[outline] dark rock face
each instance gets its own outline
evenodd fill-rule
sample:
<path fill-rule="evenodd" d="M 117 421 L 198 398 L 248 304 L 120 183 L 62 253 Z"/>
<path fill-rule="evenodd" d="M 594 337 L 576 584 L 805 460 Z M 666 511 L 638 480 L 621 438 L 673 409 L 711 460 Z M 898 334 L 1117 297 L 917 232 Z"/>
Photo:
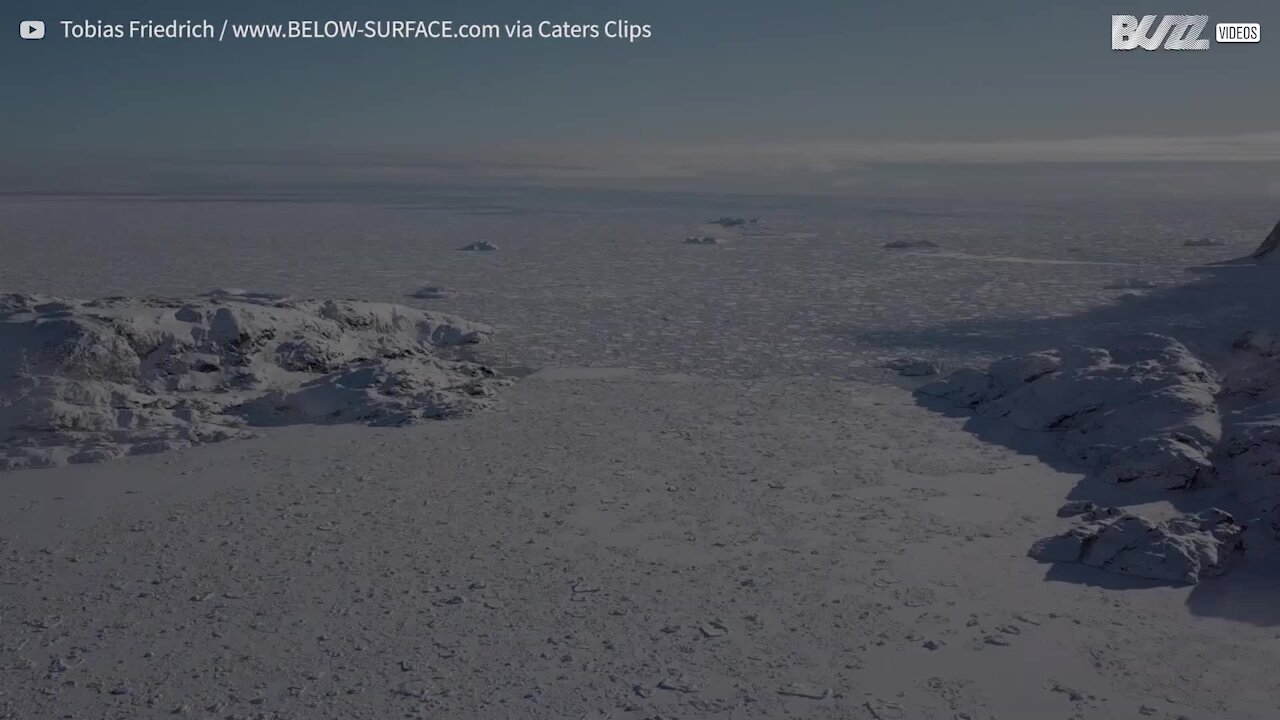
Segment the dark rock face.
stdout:
<path fill-rule="evenodd" d="M 1280 221 L 1277 224 L 1259 247 L 1253 254 L 1254 258 L 1261 259 L 1274 256 L 1277 248 L 1280 244 Z"/>

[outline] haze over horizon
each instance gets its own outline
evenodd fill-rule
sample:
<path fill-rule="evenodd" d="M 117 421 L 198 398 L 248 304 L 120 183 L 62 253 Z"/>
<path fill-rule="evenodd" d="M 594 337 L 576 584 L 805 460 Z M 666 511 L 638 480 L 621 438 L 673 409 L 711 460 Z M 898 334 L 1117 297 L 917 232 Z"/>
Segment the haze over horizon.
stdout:
<path fill-rule="evenodd" d="M 1213 46 L 1209 52 L 1114 52 L 1107 48 L 1111 13 L 1209 12 L 1211 21 L 1252 21 L 1271 28 L 1280 11 L 1262 0 L 1237 0 L 1198 7 L 1139 7 L 1091 0 L 1068 6 L 1001 2 L 974 8 L 933 1 L 893 6 L 865 3 L 810 3 L 800 13 L 737 3 L 551 3 L 420 4 L 387 0 L 355 7 L 337 2 L 226 3 L 176 6 L 161 2 L 134 3 L 127 9 L 80 1 L 52 3 L 23 0 L 5 7 L 8 28 L 29 17 L 49 21 L 50 38 L 31 43 L 10 32 L 0 35 L 0 61 L 22 71 L 6 74 L 6 94 L 14 98 L 0 124 L 14 141 L 0 164 L 0 189 L 99 190 L 144 188 L 296 185 L 300 182 L 475 183 L 835 191 L 881 183 L 894 187 L 946 180 L 932 166 L 1013 163 L 1223 163 L 1280 161 L 1280 98 L 1266 90 L 1277 55 L 1271 43 Z M 621 19 L 652 25 L 653 37 L 641 40 L 328 40 L 228 41 L 67 40 L 54 27 L 59 20 L 125 21 L 138 18 L 271 22 L 292 19 L 452 19 L 459 22 L 564 21 L 595 23 Z M 1275 169 L 1203 170 L 1210 192 L 1274 195 Z M 1197 174 L 1174 171 L 1169 180 L 1181 192 L 1194 190 Z M 1072 184 L 1096 188 L 1095 171 L 1065 170 Z M 1125 186 L 1151 171 L 1110 168 Z M 987 169 L 983 173 L 1013 178 L 1003 183 L 1017 190 L 1019 172 Z"/>

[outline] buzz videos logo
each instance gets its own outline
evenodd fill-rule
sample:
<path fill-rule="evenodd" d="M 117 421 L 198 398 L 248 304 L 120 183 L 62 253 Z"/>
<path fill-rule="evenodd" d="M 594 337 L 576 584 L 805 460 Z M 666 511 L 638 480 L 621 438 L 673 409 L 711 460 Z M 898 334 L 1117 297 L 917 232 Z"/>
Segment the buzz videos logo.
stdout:
<path fill-rule="evenodd" d="M 1140 18 L 1133 15 L 1112 15 L 1112 50 L 1120 51 L 1143 50 L 1205 51 L 1210 49 L 1211 45 L 1209 38 L 1203 37 L 1209 21 L 1209 15 L 1145 15 Z M 1218 23 L 1215 29 L 1215 37 L 1218 43 L 1260 43 L 1260 26 L 1256 23 Z"/>

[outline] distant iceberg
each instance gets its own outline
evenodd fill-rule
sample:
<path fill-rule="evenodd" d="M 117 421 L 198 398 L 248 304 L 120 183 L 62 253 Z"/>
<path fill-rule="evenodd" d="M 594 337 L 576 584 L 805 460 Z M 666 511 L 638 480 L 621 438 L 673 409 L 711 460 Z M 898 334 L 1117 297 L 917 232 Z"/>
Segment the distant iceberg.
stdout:
<path fill-rule="evenodd" d="M 446 289 L 439 286 L 429 285 L 420 288 L 410 294 L 411 297 L 419 299 L 443 299 L 451 297 L 453 293 Z"/>
<path fill-rule="evenodd" d="M 939 245 L 929 240 L 898 240 L 888 242 L 883 245 L 883 249 L 937 249 Z"/>

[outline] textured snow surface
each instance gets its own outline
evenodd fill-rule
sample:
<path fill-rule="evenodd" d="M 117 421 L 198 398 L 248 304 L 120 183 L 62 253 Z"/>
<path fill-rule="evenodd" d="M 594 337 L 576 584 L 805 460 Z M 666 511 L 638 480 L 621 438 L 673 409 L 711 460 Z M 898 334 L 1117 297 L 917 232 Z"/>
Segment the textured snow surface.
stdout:
<path fill-rule="evenodd" d="M 92 464 L 3 473 L 7 501 L 0 504 L 1 717 L 151 718 L 685 718 L 764 719 L 1218 718 L 1275 720 L 1280 586 L 1262 574 L 1277 536 L 1267 399 L 1274 382 L 1275 281 L 1255 264 L 1209 265 L 1249 253 L 1275 221 L 1273 206 L 1220 203 L 1019 203 L 627 196 L 603 211 L 562 197 L 469 198 L 460 210 L 436 192 L 415 203 L 215 202 L 18 198 L 0 202 L 6 229 L 0 288 L 84 297 L 187 294 L 211 285 L 277 289 L 295 297 L 352 297 L 441 309 L 493 323 L 500 332 L 475 352 L 524 378 L 493 398 L 493 410 L 450 421 L 381 428 L 348 421 L 263 429 L 258 438 Z M 1131 373 L 1179 386 L 1177 363 L 1123 359 L 1117 338 L 1155 331 L 1214 371 L 1220 439 L 1209 454 L 1215 482 L 1171 491 L 1153 477 L 1110 483 L 1070 459 L 1053 430 L 1017 430 L 1011 423 L 908 391 L 924 381 L 884 369 L 895 358 L 974 368 L 1044 348 L 1100 348 Z M 1034 542 L 1124 515 L 1137 543 L 1096 544 L 1098 556 L 1156 577 L 1109 572 L 1081 561 L 1042 564 L 1026 555 Z M 1102 289 L 1110 280 L 1138 276 L 1158 285 L 1133 297 Z M 884 251 L 886 241 L 934 239 L 947 251 Z M 228 290 L 218 302 L 270 305 L 287 299 Z M 405 297 L 428 282 L 457 292 L 446 300 Z M 721 228 L 706 219 L 759 214 L 769 222 Z M 682 247 L 687 235 L 728 237 L 722 248 Z M 494 238 L 502 252 L 456 252 L 477 238 Z M 1220 237 L 1227 248 L 1181 248 L 1186 238 Z M 432 358 L 466 360 L 468 349 L 430 347 Z M 1237 518 L 1202 527 L 1214 506 Z M 1107 373 L 1082 361 L 1083 376 Z"/>
<path fill-rule="evenodd" d="M 113 298 L 90 301 L 23 295 L 0 296 L 0 409 L 1 469 L 99 461 L 245 436 L 248 427 L 302 423 L 400 423 L 459 415 L 485 406 L 499 382 L 492 370 L 473 362 L 444 357 L 445 350 L 479 342 L 490 329 L 452 317 L 395 305 L 349 301 L 294 301 L 268 295 L 223 290 L 189 300 Z"/>

